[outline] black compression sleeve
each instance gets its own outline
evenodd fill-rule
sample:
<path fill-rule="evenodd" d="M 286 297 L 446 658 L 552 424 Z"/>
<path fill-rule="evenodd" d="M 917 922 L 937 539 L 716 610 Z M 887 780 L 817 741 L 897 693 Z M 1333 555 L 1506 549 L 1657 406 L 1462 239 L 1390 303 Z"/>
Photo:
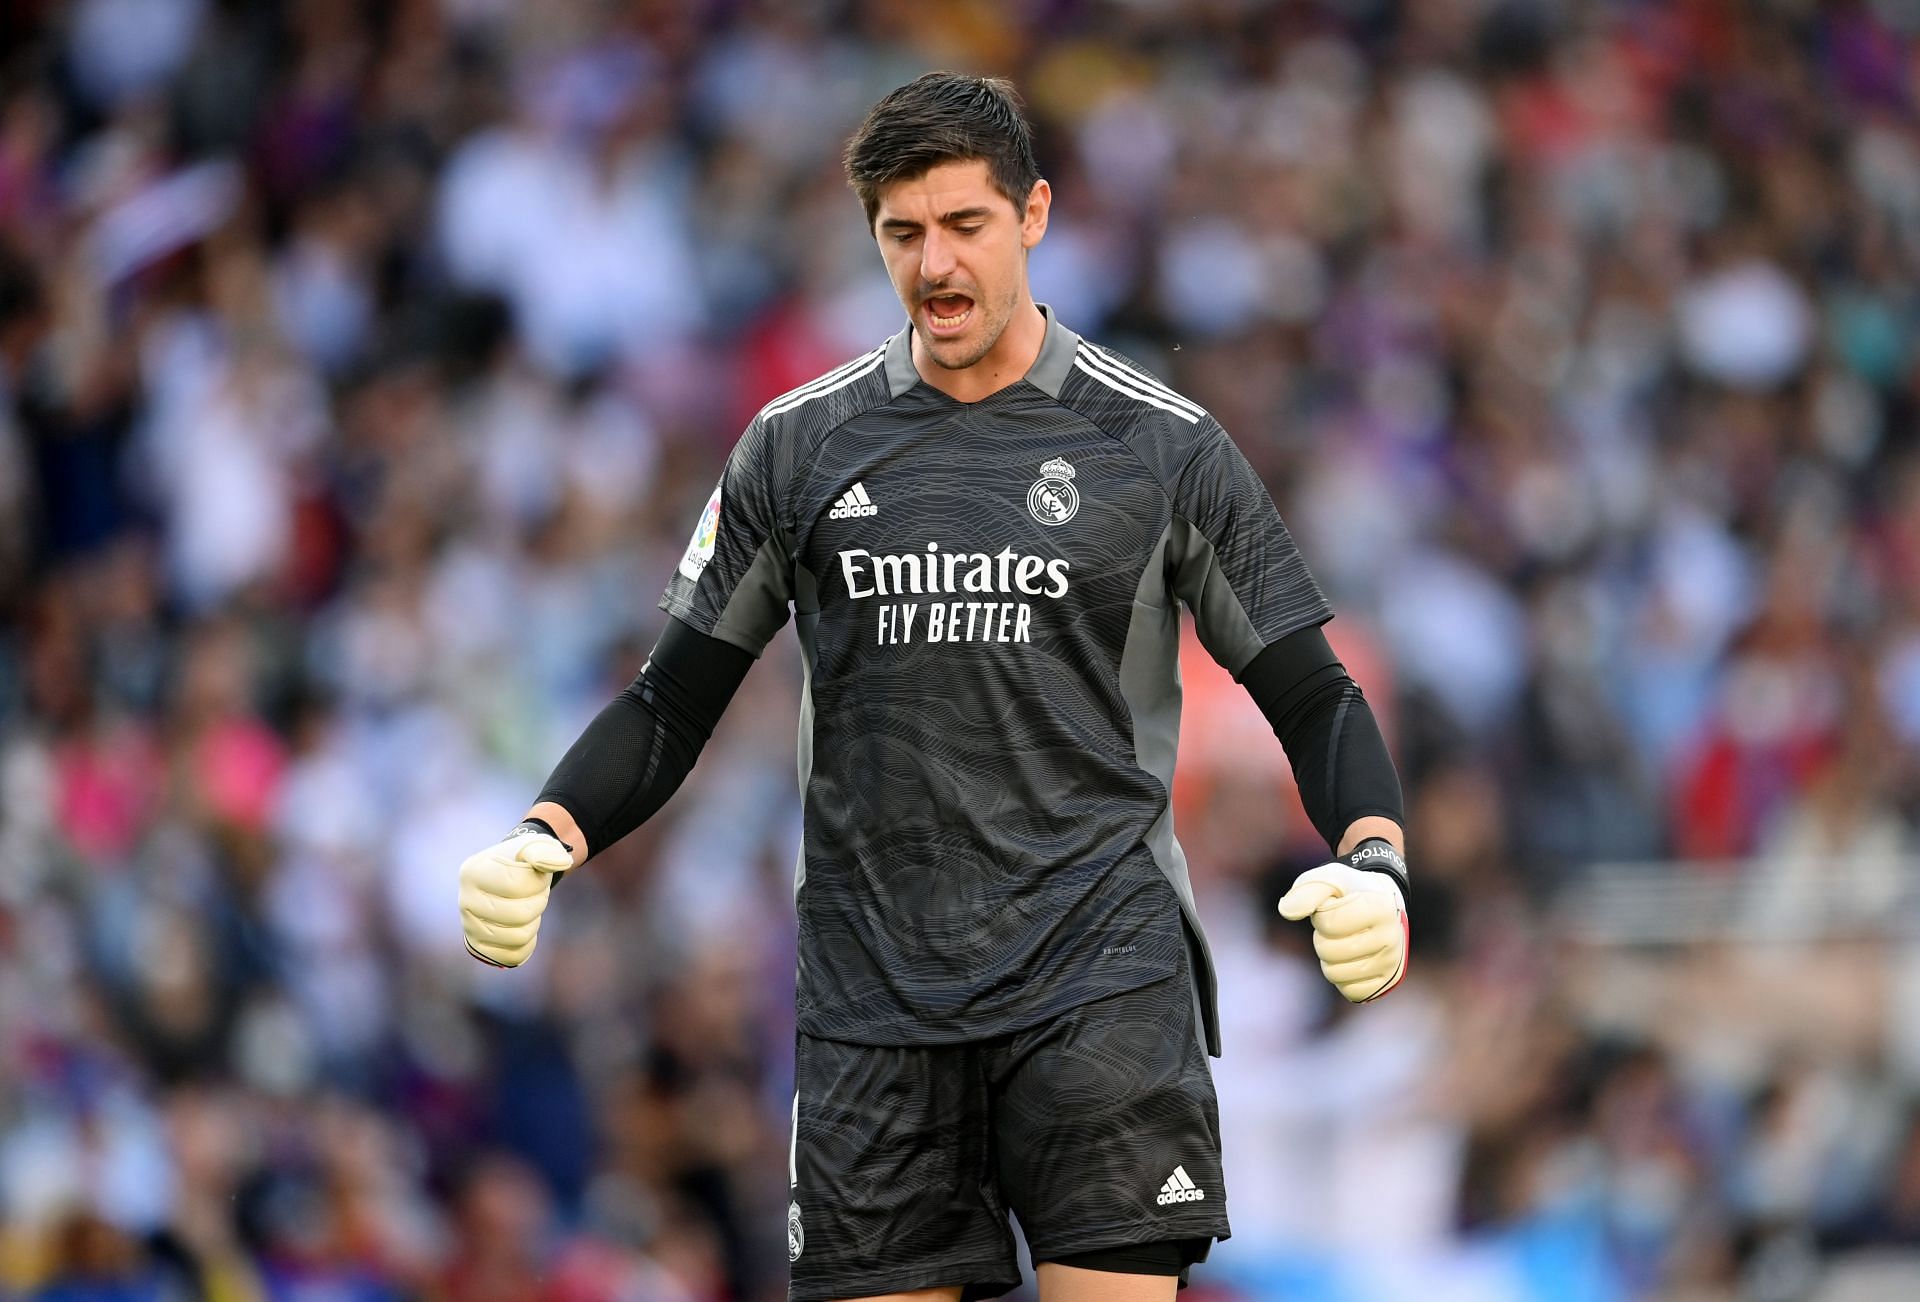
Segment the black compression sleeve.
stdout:
<path fill-rule="evenodd" d="M 1354 820 L 1368 815 L 1388 818 L 1405 827 L 1400 784 L 1380 730 L 1358 685 L 1350 678 L 1318 626 L 1293 633 L 1263 649 L 1239 677 L 1264 714 L 1287 752 L 1307 815 L 1332 849 Z"/>
<path fill-rule="evenodd" d="M 592 721 L 555 768 L 537 799 L 557 803 L 575 817 L 592 855 L 619 841 L 659 809 L 680 785 L 753 661 L 751 654 L 727 642 L 703 634 L 671 617 L 638 677 Z"/>

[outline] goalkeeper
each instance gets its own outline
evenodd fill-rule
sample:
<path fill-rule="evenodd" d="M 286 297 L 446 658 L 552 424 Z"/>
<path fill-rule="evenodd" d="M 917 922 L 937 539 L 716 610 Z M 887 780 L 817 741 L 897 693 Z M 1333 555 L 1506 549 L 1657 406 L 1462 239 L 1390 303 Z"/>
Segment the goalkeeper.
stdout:
<path fill-rule="evenodd" d="M 670 618 L 643 671 L 569 749 L 521 826 L 462 866 L 461 905 L 472 953 L 504 967 L 530 957 L 553 877 L 617 841 L 660 808 L 688 771 L 753 660 L 792 616 L 806 664 L 799 756 L 805 827 L 797 870 L 798 1026 L 788 1239 L 794 1301 L 993 1298 L 1019 1282 L 1009 1211 L 1027 1238 L 1045 1302 L 1163 1302 L 1229 1227 L 1208 1054 L 1220 1052 L 1214 978 L 1169 807 L 1179 715 L 1178 608 L 1189 609 L 1204 646 L 1258 701 L 1290 759 L 1306 809 L 1336 857 L 1299 877 L 1279 907 L 1311 925 L 1324 973 L 1349 1001 L 1377 998 L 1401 980 L 1407 949 L 1400 787 L 1369 707 L 1320 632 L 1331 611 L 1256 474 L 1210 414 L 1127 359 L 1079 337 L 1030 295 L 1026 256 L 1046 233 L 1052 192 L 1035 166 L 1030 130 L 1007 83 L 935 72 L 891 93 L 873 108 L 846 150 L 847 172 L 909 321 L 892 339 L 765 406 L 737 443 L 661 603 Z"/>

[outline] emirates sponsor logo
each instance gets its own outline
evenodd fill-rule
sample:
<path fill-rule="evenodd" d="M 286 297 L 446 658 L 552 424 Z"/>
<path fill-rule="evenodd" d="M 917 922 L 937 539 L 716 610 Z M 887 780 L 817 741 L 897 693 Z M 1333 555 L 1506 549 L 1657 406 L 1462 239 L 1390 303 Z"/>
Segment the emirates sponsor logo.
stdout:
<path fill-rule="evenodd" d="M 857 598 L 915 595 L 1020 595 L 1058 599 L 1068 594 L 1070 562 L 1063 558 L 1047 558 L 1017 553 L 1010 547 L 992 554 L 942 551 L 938 543 L 929 541 L 921 553 L 876 554 L 861 548 L 842 550 L 839 555 L 849 597 Z"/>

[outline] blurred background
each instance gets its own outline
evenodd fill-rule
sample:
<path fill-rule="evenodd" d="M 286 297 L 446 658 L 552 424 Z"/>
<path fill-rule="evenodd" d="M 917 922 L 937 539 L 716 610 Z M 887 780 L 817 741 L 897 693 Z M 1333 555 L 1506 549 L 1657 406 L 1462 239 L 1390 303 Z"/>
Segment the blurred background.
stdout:
<path fill-rule="evenodd" d="M 1260 470 L 1341 614 L 1329 630 L 1388 725 L 1410 798 L 1416 958 L 1404 990 L 1364 1011 L 1336 1006 L 1297 930 L 1268 924 L 1282 883 L 1325 854 L 1292 800 L 1281 749 L 1235 685 L 1192 653 L 1177 814 L 1224 974 L 1227 1055 L 1218 1065 L 1234 1225 L 1191 1300 L 1887 1299 L 1920 1297 L 1920 360 L 1920 49 L 1914 0 L 1302 0 L 943 0 L 13 0 L 0 7 L 0 1296 L 38 1299 L 767 1302 L 784 1296 L 798 654 L 783 635 L 668 810 L 565 884 L 530 967 L 507 975 L 464 956 L 453 893 L 460 858 L 511 827 L 577 730 L 635 673 L 663 618 L 653 608 L 732 441 L 762 402 L 885 338 L 901 318 L 836 157 L 869 102 L 933 66 L 1012 75 L 1029 99 L 1057 204 L 1032 279 L 1068 324 L 1141 360 L 1215 412 Z"/>

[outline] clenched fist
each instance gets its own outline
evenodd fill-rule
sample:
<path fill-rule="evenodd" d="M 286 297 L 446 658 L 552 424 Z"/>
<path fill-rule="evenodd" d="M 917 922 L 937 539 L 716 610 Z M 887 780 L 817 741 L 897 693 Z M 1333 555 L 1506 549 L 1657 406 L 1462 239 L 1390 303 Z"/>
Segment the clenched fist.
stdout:
<path fill-rule="evenodd" d="M 542 914 L 556 876 L 573 866 L 571 853 L 561 840 L 525 822 L 503 840 L 469 857 L 460 868 L 460 908 L 469 952 L 478 959 L 498 967 L 518 967 L 535 949 Z"/>
<path fill-rule="evenodd" d="M 1279 903 L 1280 914 L 1291 920 L 1312 919 L 1315 949 L 1325 976 L 1349 1002 L 1359 1003 L 1378 998 L 1397 986 L 1406 970 L 1409 944 L 1409 929 L 1404 899 L 1396 879 L 1384 872 L 1359 869 L 1346 862 L 1333 862 L 1302 873 Z"/>

